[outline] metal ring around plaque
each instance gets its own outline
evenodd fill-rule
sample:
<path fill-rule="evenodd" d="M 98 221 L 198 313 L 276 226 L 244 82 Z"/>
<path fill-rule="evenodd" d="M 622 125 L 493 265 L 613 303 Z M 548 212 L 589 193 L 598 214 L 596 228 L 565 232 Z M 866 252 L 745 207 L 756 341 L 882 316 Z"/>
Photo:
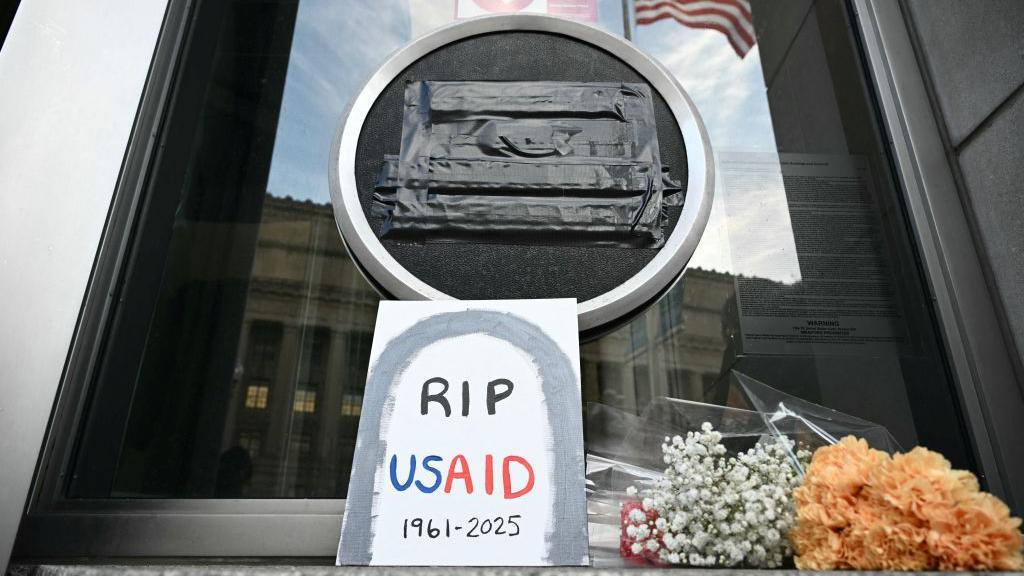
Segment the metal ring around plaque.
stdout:
<path fill-rule="evenodd" d="M 355 173 L 355 160 L 358 142 L 364 121 L 379 95 L 402 72 L 421 58 L 451 43 L 484 34 L 500 32 L 537 32 L 561 35 L 588 44 L 612 55 L 636 71 L 665 101 L 681 132 L 687 158 L 686 195 L 679 220 L 656 255 L 636 274 L 607 292 L 578 303 L 578 329 L 582 332 L 613 324 L 650 304 L 677 281 L 696 248 L 708 221 L 713 197 L 714 179 L 713 157 L 706 131 L 695 105 L 670 72 L 631 43 L 596 27 L 551 16 L 528 14 L 483 16 L 453 24 L 416 39 L 394 54 L 374 73 L 351 103 L 334 140 L 330 164 L 331 196 L 336 221 L 344 243 L 357 266 L 370 282 L 388 297 L 406 300 L 440 300 L 452 298 L 410 273 L 386 249 L 368 222 L 361 206 Z"/>

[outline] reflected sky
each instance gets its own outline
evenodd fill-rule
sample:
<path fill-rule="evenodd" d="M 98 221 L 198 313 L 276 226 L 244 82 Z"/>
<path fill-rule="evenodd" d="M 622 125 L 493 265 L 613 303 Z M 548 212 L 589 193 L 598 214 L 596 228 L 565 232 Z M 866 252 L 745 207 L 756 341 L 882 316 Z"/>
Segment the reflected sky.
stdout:
<path fill-rule="evenodd" d="M 268 185 L 270 194 L 323 203 L 329 202 L 328 167 L 330 146 L 348 103 L 372 72 L 392 53 L 414 37 L 454 19 L 453 0 L 381 0 L 373 1 L 301 0 L 299 8 Z M 670 19 L 633 29 L 633 42 L 662 62 L 677 77 L 700 110 L 716 154 L 755 153 L 762 164 L 766 154 L 775 154 L 776 144 L 757 45 L 741 60 L 720 32 L 685 27 Z M 690 265 L 716 271 L 759 276 L 790 283 L 799 277 L 781 174 L 774 183 L 755 191 L 745 190 L 743 198 L 732 197 L 722 178 L 717 178 L 711 221 Z M 621 34 L 623 14 L 620 0 L 600 0 L 598 25 Z M 761 240 L 760 246 L 750 245 L 748 230 L 765 231 L 764 222 L 772 222 L 772 238 Z"/>
<path fill-rule="evenodd" d="M 738 57 L 724 34 L 711 30 L 686 27 L 669 18 L 634 29 L 633 41 L 642 49 L 663 63 L 689 94 L 700 113 L 709 135 L 716 161 L 715 199 L 707 228 L 689 266 L 729 273 L 753 276 L 789 283 L 800 280 L 799 267 L 781 172 L 778 168 L 776 142 L 762 69 L 759 46 L 755 45 L 743 58 Z M 757 168 L 758 187 L 742 185 L 744 158 Z M 728 173 L 722 170 L 721 161 L 723 155 L 732 161 Z M 766 167 L 774 168 L 768 176 L 762 172 Z"/>
<path fill-rule="evenodd" d="M 331 143 L 349 101 L 373 72 L 387 57 L 410 39 L 410 25 L 407 0 L 376 0 L 372 2 L 325 0 L 301 0 L 299 7 L 268 184 L 270 194 L 321 203 L 329 202 L 328 162 Z"/>
<path fill-rule="evenodd" d="M 712 30 L 690 28 L 668 19 L 635 28 L 633 35 L 633 42 L 660 61 L 677 77 L 700 111 L 714 146 L 718 149 L 775 152 L 776 146 L 757 45 L 742 59 L 736 55 L 723 34 Z"/>

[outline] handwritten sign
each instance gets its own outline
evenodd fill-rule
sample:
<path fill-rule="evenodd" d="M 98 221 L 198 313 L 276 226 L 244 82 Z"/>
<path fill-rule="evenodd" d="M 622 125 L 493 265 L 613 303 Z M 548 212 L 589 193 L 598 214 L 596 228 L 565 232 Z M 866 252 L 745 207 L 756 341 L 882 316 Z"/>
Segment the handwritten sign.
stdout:
<path fill-rule="evenodd" d="M 578 337 L 575 300 L 489 301 L 382 302 L 379 308 L 337 560 L 339 565 L 587 565 L 588 559 Z"/>

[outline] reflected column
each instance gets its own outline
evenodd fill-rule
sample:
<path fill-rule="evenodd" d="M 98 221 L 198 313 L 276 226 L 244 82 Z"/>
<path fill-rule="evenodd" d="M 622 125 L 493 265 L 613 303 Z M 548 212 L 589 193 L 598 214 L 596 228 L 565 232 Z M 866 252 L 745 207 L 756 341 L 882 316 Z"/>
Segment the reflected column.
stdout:
<path fill-rule="evenodd" d="M 330 335 L 326 374 L 324 386 L 324 398 L 320 408 L 321 424 L 318 443 L 319 451 L 317 455 L 323 473 L 315 489 L 318 496 L 329 497 L 337 497 L 341 495 L 331 494 L 339 470 L 337 459 L 337 447 L 341 407 L 346 375 L 345 367 L 348 361 L 346 357 L 346 336 L 344 332 L 332 329 Z"/>
<path fill-rule="evenodd" d="M 274 496 L 283 497 L 285 486 L 284 482 L 287 476 L 288 448 L 290 437 L 290 426 L 293 404 L 300 340 L 298 327 L 294 325 L 283 325 L 281 339 L 280 351 L 276 377 L 268 398 L 268 409 L 271 413 L 267 439 L 268 451 L 272 457 L 276 457 L 278 469 L 277 479 L 275 483 Z"/>

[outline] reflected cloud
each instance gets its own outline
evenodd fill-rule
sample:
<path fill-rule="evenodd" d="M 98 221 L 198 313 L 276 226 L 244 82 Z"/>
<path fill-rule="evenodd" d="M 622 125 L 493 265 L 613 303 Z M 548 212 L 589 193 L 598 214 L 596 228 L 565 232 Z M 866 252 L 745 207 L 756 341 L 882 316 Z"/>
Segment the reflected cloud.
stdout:
<path fill-rule="evenodd" d="M 800 275 L 786 196 L 778 161 L 776 142 L 758 45 L 740 60 L 724 35 L 716 31 L 686 27 L 671 19 L 636 28 L 634 39 L 639 46 L 661 62 L 679 81 L 695 103 L 706 126 L 715 156 L 716 168 L 715 199 L 707 229 L 690 264 L 691 268 L 701 268 L 739 275 L 756 276 L 787 283 L 799 281 Z M 723 166 L 723 155 L 728 155 L 730 166 Z"/>
<path fill-rule="evenodd" d="M 296 25 L 268 185 L 269 193 L 322 203 L 329 202 L 328 166 L 330 146 L 348 103 L 376 68 L 392 53 L 409 40 L 410 29 L 406 0 L 383 0 L 372 2 L 339 2 L 332 0 L 302 0 L 299 4 Z"/>
<path fill-rule="evenodd" d="M 633 37 L 635 43 L 662 63 L 680 82 L 698 107 L 716 149 L 723 148 L 756 151 L 776 151 L 776 145 L 760 60 L 759 48 L 755 46 L 743 59 L 738 58 L 723 34 L 712 30 L 688 28 L 672 20 L 663 20 L 653 24 L 637 27 Z"/>

